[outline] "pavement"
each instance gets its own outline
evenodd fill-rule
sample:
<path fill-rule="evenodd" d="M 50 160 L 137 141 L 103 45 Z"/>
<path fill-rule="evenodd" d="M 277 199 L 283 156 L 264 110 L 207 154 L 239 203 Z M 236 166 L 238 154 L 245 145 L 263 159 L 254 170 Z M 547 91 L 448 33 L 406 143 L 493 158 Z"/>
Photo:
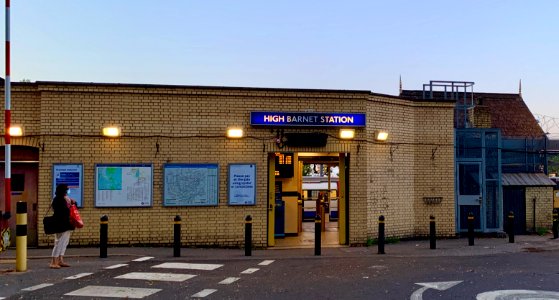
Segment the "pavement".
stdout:
<path fill-rule="evenodd" d="M 148 256 L 158 260 L 200 262 L 212 261 L 253 260 L 272 259 L 276 260 L 289 259 L 340 259 L 352 257 L 379 257 L 377 244 L 369 247 L 347 247 L 341 246 L 321 248 L 321 256 L 314 255 L 314 247 L 308 248 L 287 247 L 252 250 L 252 256 L 245 256 L 244 249 L 198 248 L 182 248 L 180 257 L 173 257 L 173 247 L 108 247 L 107 258 L 99 258 L 100 250 L 95 247 L 68 247 L 64 260 L 73 267 L 56 270 L 48 269 L 52 248 L 27 249 L 27 269 L 23 272 L 16 272 L 16 249 L 10 249 L 0 254 L 0 299 L 17 294 L 21 289 L 43 283 L 49 280 L 64 280 L 65 276 L 70 276 L 80 273 L 89 272 L 93 273 L 112 265 L 129 262 L 135 259 Z M 442 239 L 437 240 L 436 249 L 430 249 L 429 240 L 406 240 L 391 244 L 386 244 L 384 256 L 399 257 L 442 257 L 491 255 L 526 252 L 559 251 L 559 239 L 552 239 L 553 235 L 549 234 L 544 236 L 534 235 L 519 235 L 515 237 L 515 243 L 509 243 L 509 238 L 475 238 L 473 246 L 468 246 L 468 238 Z"/>

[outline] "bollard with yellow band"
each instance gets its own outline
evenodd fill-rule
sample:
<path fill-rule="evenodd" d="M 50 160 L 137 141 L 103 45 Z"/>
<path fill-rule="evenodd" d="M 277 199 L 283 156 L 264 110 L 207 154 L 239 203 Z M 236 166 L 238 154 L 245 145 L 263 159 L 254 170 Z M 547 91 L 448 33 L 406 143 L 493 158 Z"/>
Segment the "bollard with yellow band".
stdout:
<path fill-rule="evenodd" d="M 385 217 L 382 215 L 381 215 L 378 220 L 378 254 L 385 254 Z"/>
<path fill-rule="evenodd" d="M 174 239 L 173 256 L 176 257 L 180 257 L 181 255 L 181 217 L 177 214 L 174 219 Z"/>
<path fill-rule="evenodd" d="M 559 234 L 559 208 L 558 210 L 557 208 L 553 210 L 553 225 L 552 223 L 553 229 L 552 227 L 553 237 L 555 239 L 557 239 Z"/>
<path fill-rule="evenodd" d="M 25 272 L 27 269 L 27 202 L 18 201 L 16 208 L 16 272 Z"/>
<path fill-rule="evenodd" d="M 475 220 L 474 216 L 472 212 L 469 212 L 467 219 L 468 235 L 468 244 L 469 246 L 473 246 L 474 244 L 474 224 Z"/>
<path fill-rule="evenodd" d="M 108 234 L 108 223 L 109 219 L 107 215 L 103 215 L 100 219 L 100 258 L 107 258 L 107 254 Z"/>
<path fill-rule="evenodd" d="M 514 243 L 515 241 L 514 222 L 514 212 L 512 211 L 510 211 L 508 215 L 508 223 L 507 223 L 509 239 L 509 243 Z"/>
<path fill-rule="evenodd" d="M 251 256 L 252 244 L 252 218 L 249 214 L 245 219 L 245 256 Z"/>
<path fill-rule="evenodd" d="M 322 221 L 319 213 L 317 210 L 317 213 L 315 217 L 315 256 L 320 256 L 321 254 L 321 239 Z"/>

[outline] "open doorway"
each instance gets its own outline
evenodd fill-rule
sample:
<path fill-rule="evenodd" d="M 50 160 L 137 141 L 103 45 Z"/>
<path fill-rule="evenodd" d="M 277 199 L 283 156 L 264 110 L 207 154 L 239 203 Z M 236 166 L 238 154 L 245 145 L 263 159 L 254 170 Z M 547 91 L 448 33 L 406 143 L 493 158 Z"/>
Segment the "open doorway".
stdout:
<path fill-rule="evenodd" d="M 270 176 L 270 193 L 274 195 L 269 198 L 269 217 L 274 220 L 269 222 L 269 246 L 282 247 L 313 247 L 315 240 L 315 219 L 318 215 L 321 221 L 322 247 L 330 247 L 347 244 L 347 207 L 346 203 L 347 179 L 347 155 L 338 153 L 320 153 L 299 152 L 295 153 L 273 153 L 274 164 L 270 163 L 274 176 Z"/>

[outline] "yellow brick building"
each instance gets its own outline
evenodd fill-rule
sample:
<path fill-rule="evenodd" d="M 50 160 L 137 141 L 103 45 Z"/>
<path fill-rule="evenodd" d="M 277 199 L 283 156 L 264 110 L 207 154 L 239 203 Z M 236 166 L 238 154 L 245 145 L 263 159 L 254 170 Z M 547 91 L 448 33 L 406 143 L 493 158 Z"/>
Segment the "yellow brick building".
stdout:
<path fill-rule="evenodd" d="M 81 215 L 86 225 L 72 234 L 71 245 L 96 245 L 99 241 L 99 219 L 103 214 L 109 216 L 109 243 L 121 245 L 148 244 L 171 244 L 173 239 L 173 219 L 178 214 L 182 219 L 182 243 L 187 246 L 238 247 L 244 245 L 244 221 L 247 214 L 253 218 L 253 244 L 258 247 L 276 246 L 275 184 L 282 183 L 285 191 L 301 199 L 301 157 L 309 156 L 318 161 L 327 156 L 340 170 L 337 205 L 338 213 L 339 244 L 360 245 L 377 236 L 377 220 L 380 215 L 385 215 L 387 236 L 408 237 L 428 235 L 429 215 L 437 217 L 438 236 L 455 236 L 453 100 L 414 100 L 362 91 L 180 86 L 55 82 L 13 83 L 12 88 L 12 123 L 22 126 L 25 135 L 12 138 L 13 166 L 14 174 L 25 165 L 36 172 L 35 189 L 25 186 L 26 191 L 15 195 L 13 201 L 22 200 L 28 202 L 31 241 L 42 247 L 52 242 L 52 237 L 45 235 L 40 221 L 46 213 L 53 194 L 54 167 L 59 164 L 74 164 L 83 166 Z M 150 204 L 143 207 L 108 207 L 99 205 L 97 164 L 142 164 L 151 166 L 152 174 Z M 217 164 L 217 181 L 218 197 L 216 205 L 184 206 L 164 205 L 164 166 L 171 163 L 186 164 Z M 367 118 L 363 126 L 341 125 L 325 126 L 251 125 L 251 112 L 265 112 L 318 114 L 325 113 L 362 114 Z M 230 205 L 230 164 L 248 164 L 256 166 L 254 205 Z M 285 153 L 294 155 L 294 177 L 280 179 L 275 176 L 275 157 Z M 284 136 L 318 132 L 327 138 L 325 145 L 306 144 L 291 146 Z M 121 137 L 109 138 L 101 135 L 102 127 L 115 126 L 121 129 Z M 243 138 L 233 139 L 225 136 L 230 127 L 243 128 Z M 339 137 L 340 129 L 355 129 L 355 138 L 346 140 Z M 388 141 L 377 141 L 374 134 L 380 130 L 389 133 Z M 301 216 L 285 215 L 300 224 L 294 235 L 300 234 Z"/>

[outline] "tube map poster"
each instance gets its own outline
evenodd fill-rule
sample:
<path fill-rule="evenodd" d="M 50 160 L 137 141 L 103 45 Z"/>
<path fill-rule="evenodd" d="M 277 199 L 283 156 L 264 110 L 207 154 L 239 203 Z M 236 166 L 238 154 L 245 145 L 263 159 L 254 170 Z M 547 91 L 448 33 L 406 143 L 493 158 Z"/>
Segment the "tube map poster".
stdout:
<path fill-rule="evenodd" d="M 163 204 L 166 206 L 214 206 L 218 205 L 218 179 L 219 169 L 217 164 L 164 164 L 164 187 Z"/>
<path fill-rule="evenodd" d="M 153 168 L 151 164 L 98 164 L 96 166 L 95 207 L 148 207 L 152 205 Z"/>

